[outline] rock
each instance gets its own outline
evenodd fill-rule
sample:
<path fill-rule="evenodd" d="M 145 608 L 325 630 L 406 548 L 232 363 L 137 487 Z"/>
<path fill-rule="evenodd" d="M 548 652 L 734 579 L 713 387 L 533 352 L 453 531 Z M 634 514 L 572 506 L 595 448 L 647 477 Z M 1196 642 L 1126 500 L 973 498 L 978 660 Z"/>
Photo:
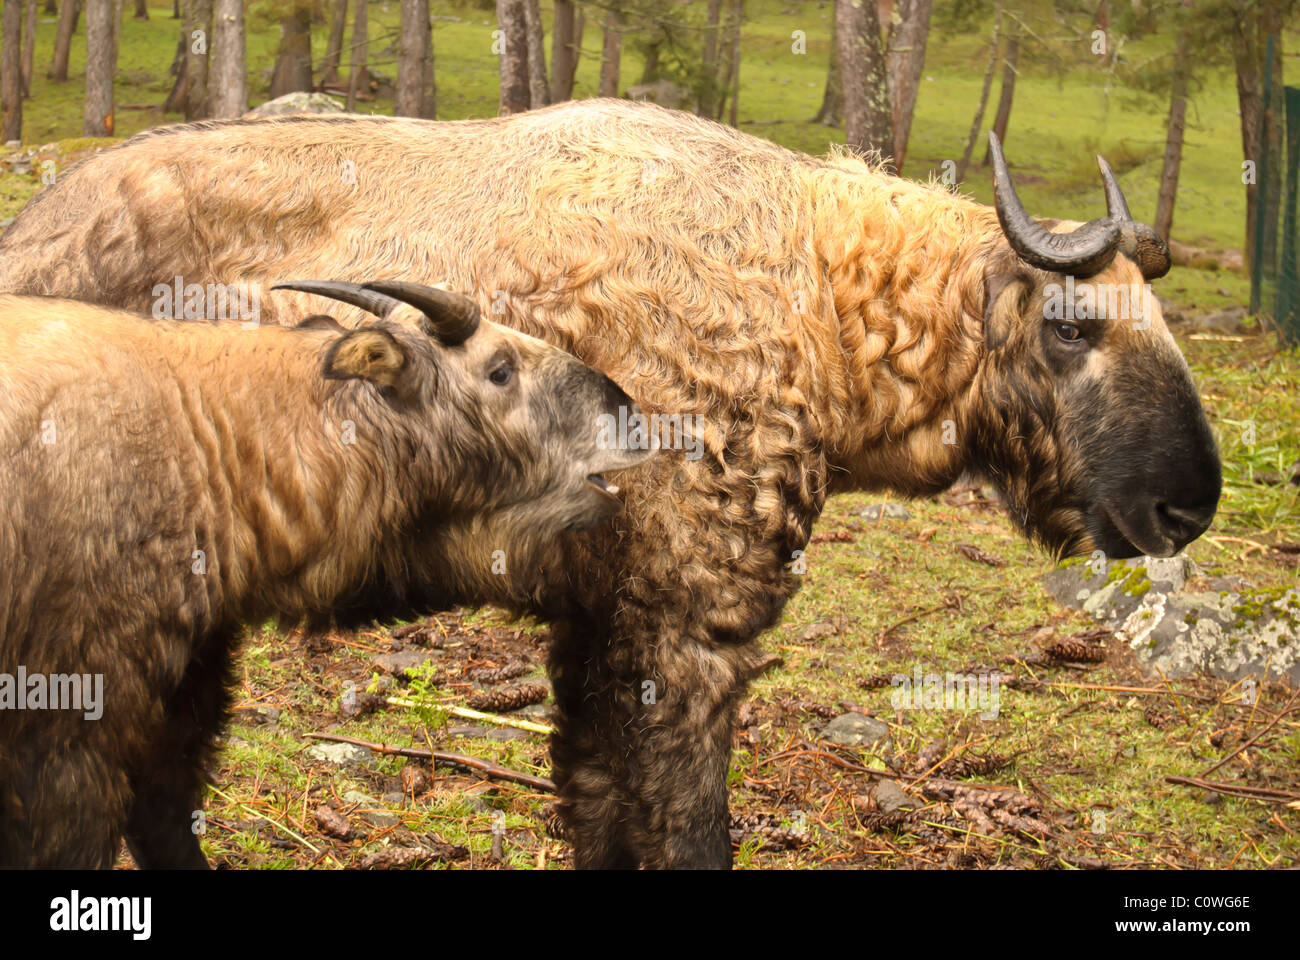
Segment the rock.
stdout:
<path fill-rule="evenodd" d="M 13 224 L 15 218 L 4 218 L 0 220 L 0 230 L 4 230 Z"/>
<path fill-rule="evenodd" d="M 529 731 L 508 727 L 452 726 L 447 729 L 448 736 L 456 737 L 475 737 L 498 741 L 505 741 L 526 738 L 532 735 Z"/>
<path fill-rule="evenodd" d="M 16 150 L 21 148 L 22 145 L 20 140 L 8 140 L 4 145 L 6 149 Z"/>
<path fill-rule="evenodd" d="M 1248 677 L 1286 677 L 1300 685 L 1300 591 L 1257 590 L 1238 577 L 1203 577 L 1189 558 L 1181 555 L 1170 559 L 1142 558 L 1108 564 L 1100 574 L 1090 562 L 1074 562 L 1045 575 L 1044 586 L 1060 603 L 1088 613 L 1114 632 L 1117 641 L 1131 647 L 1138 665 L 1151 676 L 1183 677 L 1203 673 L 1234 681 Z"/>
<path fill-rule="evenodd" d="M 834 718 L 826 725 L 821 734 L 822 738 L 844 746 L 860 746 L 880 742 L 887 738 L 889 731 L 887 723 L 856 713 L 846 713 Z"/>
<path fill-rule="evenodd" d="M 1246 307 L 1237 305 L 1193 319 L 1190 324 L 1191 328 L 1195 330 L 1211 330 L 1234 334 L 1247 330 L 1244 320 L 1247 313 Z"/>
<path fill-rule="evenodd" d="M 313 759 L 343 765 L 352 765 L 364 763 L 370 760 L 373 752 L 368 748 L 346 743 L 330 742 L 321 742 L 313 745 L 307 749 L 306 755 Z"/>
<path fill-rule="evenodd" d="M 253 710 L 248 712 L 248 719 L 252 722 L 256 723 L 273 725 L 278 724 L 282 711 L 276 707 L 263 705 L 257 707 Z"/>
<path fill-rule="evenodd" d="M 1188 593 L 1169 595 L 1152 591 L 1115 631 L 1116 639 L 1131 646 L 1140 665 L 1175 678 L 1204 672 L 1233 682 L 1248 677 L 1288 677 L 1293 684 L 1300 685 L 1300 591 L 1293 587 L 1285 593 L 1275 591 L 1249 591 L 1245 593 Z"/>
<path fill-rule="evenodd" d="M 324 114 L 345 112 L 344 105 L 332 97 L 320 93 L 299 91 L 288 94 L 262 104 L 244 114 L 244 119 L 253 119 L 299 113 L 311 113 Z"/>
<path fill-rule="evenodd" d="M 410 650 L 376 656 L 371 663 L 375 668 L 386 673 L 407 678 L 419 667 L 426 662 L 433 660 L 429 653 L 417 650 Z"/>
<path fill-rule="evenodd" d="M 882 507 L 886 518 L 904 521 L 911 519 L 911 515 L 902 505 L 890 502 L 881 505 L 877 504 L 866 507 L 858 515 L 870 522 L 876 522 L 880 519 Z"/>
<path fill-rule="evenodd" d="M 802 643 L 816 641 L 835 636 L 838 632 L 837 628 L 832 624 L 828 622 L 819 622 L 808 627 L 798 635 L 797 640 Z"/>
<path fill-rule="evenodd" d="M 1060 603 L 1085 612 L 1112 627 L 1122 621 L 1140 605 L 1143 596 L 1153 588 L 1168 594 L 1182 589 L 1186 582 L 1200 572 L 1191 559 L 1181 554 L 1173 558 L 1138 558 L 1122 561 L 1110 561 L 1103 566 L 1088 560 L 1076 561 L 1048 572 L 1043 579 L 1045 588 Z"/>
<path fill-rule="evenodd" d="M 356 812 L 373 825 L 383 827 L 395 825 L 400 822 L 400 818 L 384 809 L 381 801 L 356 790 L 351 790 L 344 793 L 342 798 L 345 803 L 357 805 Z"/>
<path fill-rule="evenodd" d="M 673 109 L 681 109 L 690 97 L 689 91 L 683 87 L 667 80 L 660 80 L 654 83 L 636 85 L 628 88 L 625 92 L 626 97 L 632 100 L 656 103 L 661 106 Z"/>
<path fill-rule="evenodd" d="M 553 705 L 542 703 L 528 705 L 512 712 L 511 715 L 544 723 L 550 723 L 553 719 Z"/>
<path fill-rule="evenodd" d="M 391 791 L 383 794 L 382 799 L 384 803 L 391 807 L 399 807 L 404 804 L 406 797 L 401 791 Z"/>
<path fill-rule="evenodd" d="M 922 801 L 905 793 L 901 785 L 895 781 L 889 780 L 879 780 L 868 792 L 875 802 L 877 809 L 884 814 L 890 814 L 900 810 L 911 810 L 923 806 Z"/>

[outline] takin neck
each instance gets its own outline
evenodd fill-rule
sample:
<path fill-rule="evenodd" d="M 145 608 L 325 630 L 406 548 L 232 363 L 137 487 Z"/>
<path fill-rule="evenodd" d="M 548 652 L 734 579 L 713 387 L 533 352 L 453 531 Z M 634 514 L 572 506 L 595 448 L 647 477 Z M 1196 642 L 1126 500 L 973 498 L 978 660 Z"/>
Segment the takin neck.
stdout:
<path fill-rule="evenodd" d="M 969 401 L 983 356 L 984 264 L 1002 236 L 994 210 L 936 187 L 879 173 L 857 158 L 844 156 L 810 172 L 808 186 L 812 200 L 814 241 L 824 266 L 831 302 L 821 304 L 819 330 L 829 347 L 819 351 L 824 364 L 823 408 L 832 488 L 891 489 L 906 495 L 926 495 L 947 488 L 965 468 L 964 442 Z"/>
<path fill-rule="evenodd" d="M 235 380 L 208 378 L 213 393 L 198 407 L 200 420 L 192 425 L 200 443 L 213 510 L 223 535 L 217 545 L 223 606 L 229 617 L 247 621 L 273 615 L 324 618 L 341 600 L 364 593 L 401 565 L 399 537 L 418 509 L 408 494 L 428 481 L 415 454 L 422 448 L 396 413 L 360 381 L 328 382 L 319 377 L 319 356 L 313 351 L 304 363 L 301 350 L 285 349 L 277 364 L 268 362 L 282 348 L 281 337 L 307 334 L 269 329 L 270 343 L 259 343 L 241 371 L 230 370 Z M 274 376 L 260 382 L 254 390 L 229 389 L 229 382 L 249 383 L 248 369 L 275 370 Z M 235 365 L 242 361 L 233 349 L 226 357 Z"/>

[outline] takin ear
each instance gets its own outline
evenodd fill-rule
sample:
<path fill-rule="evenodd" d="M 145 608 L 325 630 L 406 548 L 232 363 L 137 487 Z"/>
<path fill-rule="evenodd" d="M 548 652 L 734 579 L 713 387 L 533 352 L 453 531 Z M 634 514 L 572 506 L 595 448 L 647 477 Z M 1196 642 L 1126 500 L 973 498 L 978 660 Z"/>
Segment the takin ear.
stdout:
<path fill-rule="evenodd" d="M 350 331 L 332 343 L 325 356 L 323 374 L 328 379 L 360 379 L 368 381 L 382 388 L 393 388 L 399 381 L 401 372 L 406 363 L 405 351 L 393 336 L 386 331 L 373 327 Z"/>
<path fill-rule="evenodd" d="M 985 299 L 983 316 L 984 334 L 986 349 L 991 352 L 1001 347 L 1010 336 L 1015 314 L 1014 305 L 1018 303 L 1019 298 L 1013 295 L 1003 298 L 1007 288 L 1018 284 L 1022 277 L 1019 273 L 1007 273 L 988 277 L 985 281 Z M 1003 302 L 999 308 L 1000 298 Z"/>

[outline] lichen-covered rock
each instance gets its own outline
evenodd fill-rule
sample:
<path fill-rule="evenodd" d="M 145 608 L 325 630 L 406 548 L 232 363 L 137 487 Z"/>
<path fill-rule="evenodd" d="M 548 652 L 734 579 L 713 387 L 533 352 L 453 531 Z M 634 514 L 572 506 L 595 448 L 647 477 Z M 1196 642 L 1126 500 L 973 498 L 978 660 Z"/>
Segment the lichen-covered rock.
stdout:
<path fill-rule="evenodd" d="M 1258 590 L 1234 577 L 1205 578 L 1190 559 L 1181 555 L 1170 559 L 1141 558 L 1120 562 L 1078 560 L 1067 563 L 1043 577 L 1048 592 L 1062 604 L 1087 612 L 1114 632 L 1118 641 L 1130 645 L 1140 666 L 1154 675 L 1185 676 L 1203 672 L 1233 681 L 1246 677 L 1287 678 L 1300 685 L 1300 593 L 1295 589 Z"/>
<path fill-rule="evenodd" d="M 278 98 L 268 101 L 249 111 L 243 116 L 247 119 L 277 116 L 300 113 L 343 113 L 345 108 L 336 99 L 321 93 L 299 91 L 287 94 Z"/>
<path fill-rule="evenodd" d="M 1300 593 L 1294 588 L 1287 591 L 1253 591 L 1245 594 L 1225 593 L 1188 593 L 1168 595 L 1152 591 L 1115 632 L 1116 638 L 1132 647 L 1139 662 L 1170 676 L 1185 676 L 1202 671 L 1231 681 L 1249 677 L 1289 678 L 1292 683 L 1300 684 Z"/>

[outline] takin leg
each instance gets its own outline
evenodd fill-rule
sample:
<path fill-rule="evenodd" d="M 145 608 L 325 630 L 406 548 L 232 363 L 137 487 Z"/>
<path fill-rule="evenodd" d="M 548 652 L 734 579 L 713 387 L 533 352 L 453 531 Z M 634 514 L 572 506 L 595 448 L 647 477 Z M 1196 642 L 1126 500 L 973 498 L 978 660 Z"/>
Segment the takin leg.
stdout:
<path fill-rule="evenodd" d="M 575 865 L 580 868 L 729 868 L 731 859 L 726 781 L 736 709 L 752 671 L 753 645 L 719 644 L 687 636 L 665 642 L 665 631 L 619 636 L 571 623 L 556 631 L 551 656 L 551 673 L 558 709 L 557 732 L 552 741 L 553 771 L 566 826 L 575 849 Z"/>
<path fill-rule="evenodd" d="M 213 751 L 214 741 L 228 715 L 230 696 L 228 691 L 234 646 L 234 635 L 215 636 L 194 656 L 167 707 L 163 727 L 133 779 L 136 794 L 125 833 L 127 847 L 141 869 L 178 868 L 209 869 L 209 865 L 201 851 L 196 827 L 206 763 Z"/>
<path fill-rule="evenodd" d="M 65 743 L 56 751 L 48 751 L 43 732 L 28 728 L 26 740 L 41 744 L 41 748 L 21 749 L 6 756 L 0 768 L 0 868 L 51 868 L 108 869 L 116 858 L 130 792 L 127 779 L 112 757 L 91 743 Z"/>

